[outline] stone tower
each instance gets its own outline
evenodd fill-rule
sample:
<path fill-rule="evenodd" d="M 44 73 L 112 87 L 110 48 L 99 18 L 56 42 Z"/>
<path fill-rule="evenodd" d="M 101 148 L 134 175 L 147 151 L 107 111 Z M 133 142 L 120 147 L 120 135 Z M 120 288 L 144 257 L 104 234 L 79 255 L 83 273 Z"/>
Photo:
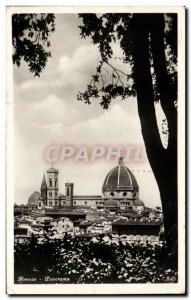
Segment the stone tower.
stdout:
<path fill-rule="evenodd" d="M 48 169 L 47 172 L 47 205 L 51 207 L 59 207 L 59 203 L 58 192 L 59 188 L 58 184 L 59 174 L 59 170 L 55 169 L 52 165 L 52 168 Z"/>
<path fill-rule="evenodd" d="M 69 206 L 72 207 L 73 207 L 73 190 L 74 184 L 72 183 L 65 183 L 65 191 L 66 191 L 65 193 L 66 201 L 69 202 Z"/>
<path fill-rule="evenodd" d="M 43 177 L 41 185 L 41 197 L 43 200 L 43 202 L 46 206 L 47 204 L 47 186 L 45 174 L 44 172 Z"/>

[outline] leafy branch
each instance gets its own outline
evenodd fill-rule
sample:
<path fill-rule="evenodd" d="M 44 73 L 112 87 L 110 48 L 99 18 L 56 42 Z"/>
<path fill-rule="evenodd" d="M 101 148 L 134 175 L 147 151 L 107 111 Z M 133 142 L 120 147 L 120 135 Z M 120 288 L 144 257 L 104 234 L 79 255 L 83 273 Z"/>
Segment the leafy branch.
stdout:
<path fill-rule="evenodd" d="M 84 101 L 87 104 L 91 104 L 91 98 L 101 98 L 100 104 L 104 109 L 108 109 L 111 102 L 112 98 L 121 97 L 122 100 L 130 96 L 135 96 L 135 91 L 132 76 L 113 66 L 110 62 L 101 60 L 97 68 L 95 73 L 93 74 L 90 82 L 87 86 L 85 92 L 79 92 L 76 98 L 80 101 Z M 110 72 L 111 76 L 105 75 L 104 72 Z M 104 68 L 108 66 L 110 70 Z M 105 78 L 110 79 L 109 82 Z"/>
<path fill-rule="evenodd" d="M 53 14 L 14 14 L 12 17 L 12 43 L 14 50 L 12 57 L 13 59 L 13 63 L 19 67 L 23 59 L 28 65 L 30 73 L 34 73 L 34 76 L 40 76 L 41 71 L 43 70 L 46 65 L 48 58 L 51 57 L 51 52 L 47 49 L 49 49 L 51 45 L 50 40 L 51 33 L 55 32 L 55 25 L 54 21 L 55 17 Z"/>
<path fill-rule="evenodd" d="M 102 15 L 92 14 L 79 14 L 79 17 L 82 19 L 83 25 L 79 26 L 81 33 L 80 32 L 82 38 L 91 38 L 93 44 L 97 45 L 99 49 L 101 57 L 101 60 L 85 92 L 81 93 L 79 92 L 77 96 L 78 100 L 83 101 L 89 105 L 91 102 L 91 98 L 97 98 L 101 97 L 100 105 L 105 109 L 107 109 L 111 103 L 111 99 L 120 96 L 123 100 L 129 96 L 135 96 L 134 71 L 134 64 L 132 50 L 132 45 L 134 44 L 135 30 L 132 14 L 117 14 L 107 13 Z M 165 17 L 168 29 L 165 30 L 164 35 L 166 43 L 166 56 L 168 72 L 171 84 L 176 87 L 177 83 L 176 56 L 176 46 L 174 43 L 176 35 L 176 27 L 173 22 L 174 19 L 172 15 L 168 14 Z M 110 62 L 113 55 L 113 44 L 118 41 L 123 52 L 121 59 L 123 62 L 131 67 L 131 75 L 129 75 L 115 67 Z M 153 83 L 154 101 L 158 102 L 160 99 L 156 78 L 155 70 L 152 68 L 151 74 Z M 110 82 L 106 82 L 105 77 L 109 78 L 108 74 L 104 75 L 104 70 L 103 66 L 108 66 L 111 70 Z M 153 67 L 152 57 L 150 55 L 150 63 Z"/>

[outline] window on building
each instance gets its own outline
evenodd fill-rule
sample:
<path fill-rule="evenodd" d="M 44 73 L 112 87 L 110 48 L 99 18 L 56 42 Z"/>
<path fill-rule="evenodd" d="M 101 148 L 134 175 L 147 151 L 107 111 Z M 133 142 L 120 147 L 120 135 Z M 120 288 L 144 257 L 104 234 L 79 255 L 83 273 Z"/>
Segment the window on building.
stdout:
<path fill-rule="evenodd" d="M 62 205 L 65 205 L 65 201 L 61 202 L 64 204 Z"/>
<path fill-rule="evenodd" d="M 55 187 L 57 187 L 57 179 L 55 179 Z"/>
<path fill-rule="evenodd" d="M 75 204 L 76 204 L 76 201 L 72 202 Z"/>
<path fill-rule="evenodd" d="M 52 197 L 52 192 L 49 192 L 49 196 Z"/>
<path fill-rule="evenodd" d="M 56 200 L 55 203 L 56 207 L 58 204 L 58 202 Z"/>
<path fill-rule="evenodd" d="M 52 201 L 49 201 L 49 206 L 52 206 Z"/>
<path fill-rule="evenodd" d="M 50 179 L 49 182 L 49 186 L 52 187 L 52 179 Z"/>
<path fill-rule="evenodd" d="M 40 203 L 39 201 L 39 207 L 43 206 L 42 205 L 41 201 Z"/>
<path fill-rule="evenodd" d="M 113 196 L 114 196 L 114 192 L 111 192 L 110 195 Z"/>
<path fill-rule="evenodd" d="M 67 198 L 69 195 L 69 187 L 67 187 L 66 192 Z"/>
<path fill-rule="evenodd" d="M 86 206 L 87 202 L 87 201 L 84 202 Z"/>
<path fill-rule="evenodd" d="M 123 192 L 123 196 L 127 196 L 127 192 Z"/>
<path fill-rule="evenodd" d="M 55 194 L 56 198 L 58 194 L 56 191 Z"/>

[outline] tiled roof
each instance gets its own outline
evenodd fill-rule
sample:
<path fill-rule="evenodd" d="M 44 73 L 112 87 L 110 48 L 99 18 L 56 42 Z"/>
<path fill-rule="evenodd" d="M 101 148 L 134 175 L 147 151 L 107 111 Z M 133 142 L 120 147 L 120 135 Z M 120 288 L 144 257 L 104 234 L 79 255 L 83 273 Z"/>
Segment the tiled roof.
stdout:
<path fill-rule="evenodd" d="M 37 204 L 38 201 L 40 197 L 40 193 L 37 191 L 35 192 L 30 196 L 28 200 L 28 204 Z"/>
<path fill-rule="evenodd" d="M 140 206 L 144 206 L 144 202 L 142 200 L 138 199 L 137 198 L 134 202 L 134 206 L 138 206 L 136 207 Z"/>
<path fill-rule="evenodd" d="M 86 198 L 92 199 L 97 198 L 102 199 L 102 196 L 100 195 L 76 195 L 73 197 L 77 199 Z"/>
<path fill-rule="evenodd" d="M 107 175 L 103 184 L 102 188 L 102 192 L 118 190 L 138 190 L 139 188 L 135 177 L 131 171 L 124 165 L 119 165 L 115 167 L 107 174 Z"/>
<path fill-rule="evenodd" d="M 102 196 L 100 195 L 74 195 L 73 198 L 74 201 L 79 200 L 93 200 L 91 201 L 96 200 L 100 200 L 98 201 L 102 200 Z M 64 199 L 65 201 L 66 197 L 66 196 L 62 194 L 60 194 L 59 197 L 60 199 Z"/>
<path fill-rule="evenodd" d="M 163 223 L 162 222 L 161 220 L 146 220 L 142 221 L 138 220 L 133 220 L 119 219 L 115 221 L 114 220 L 113 225 L 122 225 L 126 226 L 129 225 L 127 226 L 138 225 L 146 225 L 159 226 Z"/>
<path fill-rule="evenodd" d="M 63 211 L 59 210 L 61 211 L 48 211 L 47 210 L 46 215 L 59 215 L 63 216 L 67 215 L 65 216 L 70 215 L 77 215 L 81 216 L 82 215 L 87 215 L 83 212 L 77 211 Z"/>
<path fill-rule="evenodd" d="M 108 199 L 110 200 L 105 201 L 105 207 L 118 207 L 118 203 L 114 200 L 112 199 Z"/>

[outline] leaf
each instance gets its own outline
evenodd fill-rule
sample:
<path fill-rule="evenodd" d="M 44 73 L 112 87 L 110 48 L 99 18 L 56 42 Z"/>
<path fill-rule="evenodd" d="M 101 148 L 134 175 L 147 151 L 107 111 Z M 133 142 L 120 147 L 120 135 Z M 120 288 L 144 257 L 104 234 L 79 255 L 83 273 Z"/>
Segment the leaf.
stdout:
<path fill-rule="evenodd" d="M 54 20 L 55 18 L 53 14 L 14 14 L 12 17 L 12 42 L 14 49 L 13 59 L 13 63 L 19 67 L 21 63 L 22 59 L 28 64 L 29 70 L 31 72 L 36 76 L 40 76 L 40 74 L 46 65 L 49 56 L 51 58 L 51 52 L 46 50 L 46 48 L 50 47 L 50 43 L 49 39 L 50 33 L 54 31 L 55 27 Z"/>

